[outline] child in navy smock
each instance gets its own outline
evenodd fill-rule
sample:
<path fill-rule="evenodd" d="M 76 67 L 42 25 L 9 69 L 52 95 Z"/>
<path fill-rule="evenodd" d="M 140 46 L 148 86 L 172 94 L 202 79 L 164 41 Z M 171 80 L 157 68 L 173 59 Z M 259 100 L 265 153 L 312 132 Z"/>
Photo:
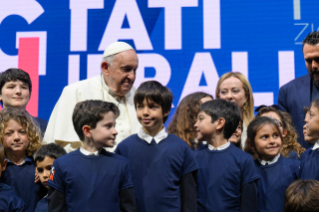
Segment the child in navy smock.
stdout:
<path fill-rule="evenodd" d="M 38 150 L 34 158 L 36 164 L 36 168 L 38 173 L 39 178 L 42 184 L 49 190 L 49 186 L 47 184 L 53 164 L 54 160 L 63 155 L 67 153 L 66 152 L 64 148 L 54 143 L 50 143 L 43 146 Z M 35 212 L 48 212 L 48 203 L 47 196 L 46 196 L 40 200 L 37 205 Z"/>
<path fill-rule="evenodd" d="M 4 211 L 2 212 L 8 211 L 21 212 L 25 212 L 26 210 L 26 206 L 22 199 L 13 191 L 11 187 L 6 184 L 2 183 L 0 183 L 0 211 Z M 7 163 L 7 161 L 5 158 L 4 148 L 2 144 L 0 144 L 0 178 L 3 170 L 4 171 L 6 167 Z"/>
<path fill-rule="evenodd" d="M 283 144 L 282 141 L 282 137 L 278 122 L 271 118 L 267 117 L 257 117 L 248 125 L 246 145 L 251 150 L 249 151 L 257 155 L 258 159 L 255 160 L 255 165 L 261 178 L 257 181 L 258 195 L 258 208 L 260 212 L 282 212 L 284 207 L 285 191 L 294 180 L 299 179 L 299 167 L 300 163 L 299 160 L 285 158 L 280 153 Z"/>
<path fill-rule="evenodd" d="M 303 154 L 301 158 L 300 167 L 300 175 L 301 179 L 307 180 L 308 179 L 312 179 L 319 180 L 319 139 L 314 145 L 313 147 L 306 150 Z M 319 99 L 317 99 L 312 102 L 309 113 L 310 115 L 308 126 L 307 135 L 312 137 L 313 138 L 319 138 Z"/>
<path fill-rule="evenodd" d="M 48 193 L 49 211 L 53 212 L 57 211 L 61 212 L 66 211 L 95 211 L 126 212 L 136 211 L 135 196 L 128 161 L 123 157 L 111 152 L 107 152 L 103 147 L 113 147 L 117 133 L 115 126 L 115 120 L 119 114 L 119 110 L 115 104 L 98 100 L 88 100 L 83 102 L 79 102 L 75 107 L 72 118 L 75 130 L 83 143 L 82 147 L 77 150 L 58 158 L 54 161 L 50 176 L 47 184 L 50 188 Z"/>
<path fill-rule="evenodd" d="M 34 212 L 37 203 L 45 194 L 45 189 L 40 182 L 35 183 L 35 164 L 32 157 L 33 153 L 36 152 L 41 145 L 40 135 L 40 131 L 33 122 L 32 119 L 25 110 L 22 110 L 15 108 L 8 107 L 0 112 L 1 125 L 0 126 L 0 142 L 3 144 L 7 161 L 7 167 L 1 177 L 1 181 L 11 187 L 26 204 L 28 212 Z"/>
<path fill-rule="evenodd" d="M 149 212 L 196 211 L 196 188 L 195 175 L 198 167 L 191 150 L 185 141 L 174 135 L 166 132 L 163 124 L 166 120 L 170 111 L 173 97 L 171 91 L 156 81 L 148 81 L 140 85 L 135 94 L 134 101 L 137 113 L 137 117 L 142 126 L 138 134 L 134 134 L 121 142 L 115 152 L 129 159 L 132 176 L 136 194 L 137 210 L 140 212 Z"/>
<path fill-rule="evenodd" d="M 200 141 L 208 141 L 208 147 L 198 151 L 196 158 L 199 165 L 198 176 L 197 199 L 199 212 L 231 212 L 248 211 L 250 212 L 257 211 L 257 189 L 256 182 L 259 177 L 257 173 L 251 156 L 234 145 L 228 140 L 236 130 L 240 120 L 240 110 L 237 105 L 222 99 L 217 99 L 205 103 L 200 106 L 197 121 L 195 125 L 197 133 L 197 139 Z"/>

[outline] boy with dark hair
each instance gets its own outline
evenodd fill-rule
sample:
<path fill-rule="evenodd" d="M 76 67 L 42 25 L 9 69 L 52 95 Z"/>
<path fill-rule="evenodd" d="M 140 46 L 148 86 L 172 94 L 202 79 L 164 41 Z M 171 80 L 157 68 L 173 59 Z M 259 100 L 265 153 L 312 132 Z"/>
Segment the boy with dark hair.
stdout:
<path fill-rule="evenodd" d="M 0 101 L 3 107 L 3 108 L 8 107 L 12 107 L 19 108 L 25 110 L 29 100 L 30 100 L 32 88 L 31 78 L 30 78 L 29 74 L 20 69 L 14 68 L 10 68 L 0 74 Z M 39 126 L 43 136 L 47 126 L 47 121 L 43 119 L 36 117 L 32 117 L 37 126 Z"/>
<path fill-rule="evenodd" d="M 207 141 L 208 145 L 203 149 L 197 152 L 196 158 L 199 165 L 198 176 L 197 199 L 199 212 L 205 211 L 224 211 L 231 212 L 248 211 L 250 212 L 257 211 L 257 189 L 256 182 L 259 177 L 255 168 L 253 160 L 251 156 L 235 146 L 228 140 L 236 129 L 241 118 L 240 114 L 240 110 L 237 105 L 222 99 L 217 99 L 205 103 L 200 106 L 197 121 L 195 125 L 198 141 Z"/>
<path fill-rule="evenodd" d="M 167 133 L 163 125 L 167 118 L 170 111 L 173 97 L 171 91 L 156 81 L 149 81 L 141 84 L 137 90 L 134 97 L 134 102 L 137 113 L 137 117 L 142 126 L 138 134 L 134 134 L 121 142 L 115 152 L 129 159 L 132 176 L 136 194 L 137 210 L 140 212 L 151 212 L 190 211 L 196 211 L 196 182 L 195 177 L 198 166 L 187 143 L 175 135 Z"/>
<path fill-rule="evenodd" d="M 60 146 L 54 143 L 50 143 L 43 146 L 38 150 L 34 158 L 36 166 L 37 171 L 41 182 L 48 190 L 50 188 L 47 184 L 53 164 L 54 160 L 61 156 L 66 154 L 66 152 L 63 147 Z M 48 212 L 48 203 L 47 196 L 46 196 L 38 202 L 35 212 Z"/>
<path fill-rule="evenodd" d="M 103 147 L 113 147 L 117 132 L 115 128 L 115 120 L 119 114 L 119 110 L 115 104 L 98 100 L 89 100 L 77 103 L 74 110 L 72 118 L 75 130 L 83 143 L 82 147 L 77 150 L 63 156 L 54 161 L 49 180 L 47 184 L 50 186 L 48 195 L 49 207 L 49 211 L 110 211 L 114 212 L 119 211 L 136 211 L 135 198 L 133 186 L 130 171 L 127 160 L 123 157 L 113 153 L 105 151 Z"/>
<path fill-rule="evenodd" d="M 2 183 L 0 183 L 0 211 L 10 211 L 21 212 L 25 212 L 27 208 L 23 200 L 13 191 L 11 187 L 6 184 Z M 0 144 L 0 178 L 2 173 L 5 169 L 7 164 L 7 160 L 5 159 L 5 155 L 4 148 L 2 144 Z"/>

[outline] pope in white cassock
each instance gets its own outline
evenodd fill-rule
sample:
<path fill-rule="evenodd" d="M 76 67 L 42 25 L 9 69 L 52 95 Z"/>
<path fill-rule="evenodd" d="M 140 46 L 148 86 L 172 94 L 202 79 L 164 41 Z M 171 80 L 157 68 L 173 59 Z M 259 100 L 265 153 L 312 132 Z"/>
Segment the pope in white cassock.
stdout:
<path fill-rule="evenodd" d="M 73 111 L 75 106 L 78 102 L 91 99 L 98 100 L 102 100 L 114 103 L 119 107 L 120 115 L 116 121 L 116 128 L 118 132 L 116 139 L 117 144 L 130 135 L 138 132 L 140 125 L 137 119 L 133 98 L 134 99 L 135 88 L 132 87 L 135 80 L 136 72 L 138 65 L 138 58 L 134 49 L 126 43 L 122 42 L 115 42 L 108 46 L 103 55 L 103 59 L 101 65 L 102 73 L 95 77 L 75 83 L 65 87 L 58 101 L 55 106 L 50 118 L 45 134 L 44 139 L 45 142 L 50 143 L 54 142 L 62 146 L 69 152 L 79 148 L 82 144 L 73 127 L 72 118 Z M 113 148 L 108 150 L 114 151 L 116 144 Z"/>

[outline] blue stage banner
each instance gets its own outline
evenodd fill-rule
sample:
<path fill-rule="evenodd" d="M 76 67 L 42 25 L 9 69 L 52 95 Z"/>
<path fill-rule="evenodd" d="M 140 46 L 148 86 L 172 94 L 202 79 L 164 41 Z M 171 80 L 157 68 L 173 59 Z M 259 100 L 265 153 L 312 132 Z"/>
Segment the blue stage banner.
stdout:
<path fill-rule="evenodd" d="M 19 67 L 30 73 L 34 86 L 30 102 L 27 108 L 32 114 L 48 120 L 64 86 L 99 74 L 103 51 L 109 44 L 118 40 L 128 42 L 138 51 L 139 63 L 135 87 L 145 80 L 156 80 L 169 87 L 174 95 L 172 114 L 179 102 L 185 95 L 197 91 L 205 91 L 215 95 L 215 87 L 220 76 L 229 71 L 239 71 L 249 78 L 254 93 L 255 105 L 277 103 L 278 88 L 296 77 L 307 74 L 302 53 L 302 41 L 308 33 L 318 30 L 319 24 L 318 14 L 319 8 L 318 0 L 287 0 L 275 1 L 253 0 L 106 0 L 37 0 L 0 0 L 0 72 L 12 67 Z"/>

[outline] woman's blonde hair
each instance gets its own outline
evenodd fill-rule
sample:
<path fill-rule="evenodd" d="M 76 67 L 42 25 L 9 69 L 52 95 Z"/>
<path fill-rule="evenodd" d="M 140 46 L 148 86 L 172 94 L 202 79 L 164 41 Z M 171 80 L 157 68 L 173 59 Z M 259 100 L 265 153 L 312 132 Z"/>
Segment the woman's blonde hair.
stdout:
<path fill-rule="evenodd" d="M 242 119 L 246 126 L 248 126 L 250 122 L 254 119 L 254 105 L 253 94 L 251 86 L 249 82 L 246 77 L 242 74 L 238 72 L 228 72 L 221 76 L 217 84 L 216 91 L 216 98 L 220 98 L 219 94 L 220 92 L 220 86 L 223 81 L 231 77 L 234 77 L 238 79 L 242 82 L 244 91 L 247 96 L 247 100 L 243 107 L 243 111 L 241 111 L 243 115 Z"/>
<path fill-rule="evenodd" d="M 4 145 L 5 130 L 10 120 L 14 120 L 15 121 L 23 127 L 26 131 L 29 143 L 28 147 L 26 149 L 26 155 L 31 156 L 42 146 L 42 141 L 40 129 L 35 125 L 32 118 L 26 111 L 19 109 L 7 107 L 1 111 L 0 114 L 0 143 Z"/>

